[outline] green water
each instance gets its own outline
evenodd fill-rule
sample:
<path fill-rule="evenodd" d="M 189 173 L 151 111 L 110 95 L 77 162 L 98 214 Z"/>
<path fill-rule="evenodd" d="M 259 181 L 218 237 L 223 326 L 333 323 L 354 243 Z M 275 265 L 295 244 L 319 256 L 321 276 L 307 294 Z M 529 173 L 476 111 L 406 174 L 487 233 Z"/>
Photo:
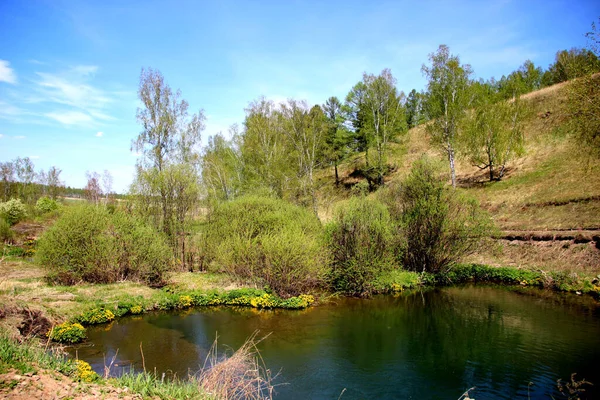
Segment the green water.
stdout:
<path fill-rule="evenodd" d="M 117 374 L 123 366 L 141 368 L 140 342 L 143 349 L 146 369 L 181 377 L 197 371 L 204 362 L 208 349 L 218 333 L 220 345 L 237 348 L 256 330 L 271 335 L 258 345 L 268 369 L 280 373 L 275 382 L 282 384 L 276 388 L 278 399 L 337 399 L 343 391 L 342 399 L 457 399 L 466 389 L 476 386 L 470 395 L 477 399 L 548 398 L 556 394 L 556 379 L 569 379 L 572 372 L 595 383 L 582 398 L 600 398 L 600 311 L 596 301 L 588 297 L 558 295 L 540 291 L 523 294 L 511 289 L 475 286 L 439 289 L 396 296 L 383 296 L 370 299 L 340 299 L 334 304 L 298 311 L 279 310 L 265 311 L 243 308 L 206 308 L 177 313 L 155 313 L 122 319 L 110 325 L 88 329 L 89 343 L 70 350 L 100 372 L 118 350 L 113 372 Z"/>

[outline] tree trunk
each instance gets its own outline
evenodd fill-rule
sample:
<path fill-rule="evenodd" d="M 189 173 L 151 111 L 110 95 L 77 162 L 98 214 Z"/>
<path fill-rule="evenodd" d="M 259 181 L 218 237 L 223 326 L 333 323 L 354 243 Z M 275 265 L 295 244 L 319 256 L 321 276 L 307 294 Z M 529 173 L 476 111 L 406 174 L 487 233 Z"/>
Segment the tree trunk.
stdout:
<path fill-rule="evenodd" d="M 456 188 L 456 179 L 455 168 L 454 151 L 452 147 L 448 145 L 448 156 L 451 172 L 451 179 L 453 188 Z"/>
<path fill-rule="evenodd" d="M 338 171 L 338 167 L 337 160 L 334 164 L 335 174 L 335 182 L 336 186 L 339 185 L 339 178 Z"/>

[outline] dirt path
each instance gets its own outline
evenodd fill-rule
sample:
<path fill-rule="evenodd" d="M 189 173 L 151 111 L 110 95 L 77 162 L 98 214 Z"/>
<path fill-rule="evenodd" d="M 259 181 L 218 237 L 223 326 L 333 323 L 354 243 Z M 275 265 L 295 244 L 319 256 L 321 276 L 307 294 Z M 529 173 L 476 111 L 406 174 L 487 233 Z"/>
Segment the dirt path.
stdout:
<path fill-rule="evenodd" d="M 127 400 L 142 399 L 140 395 L 128 393 L 127 389 L 78 383 L 59 373 L 52 371 L 43 370 L 33 373 L 27 373 L 22 375 L 13 370 L 5 374 L 0 374 L 0 398 L 4 399 L 19 400 L 41 399 L 50 400 L 66 399 L 81 400 L 104 399 L 108 400 L 117 399 Z"/>

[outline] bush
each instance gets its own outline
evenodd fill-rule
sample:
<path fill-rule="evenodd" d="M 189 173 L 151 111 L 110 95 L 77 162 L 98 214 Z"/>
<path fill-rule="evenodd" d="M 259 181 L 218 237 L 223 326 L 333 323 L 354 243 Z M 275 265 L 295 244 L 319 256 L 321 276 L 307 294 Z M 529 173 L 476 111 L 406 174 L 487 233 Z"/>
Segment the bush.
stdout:
<path fill-rule="evenodd" d="M 25 218 L 27 213 L 25 206 L 20 199 L 12 199 L 6 202 L 0 203 L 0 217 L 6 221 L 10 226 L 14 225 Z"/>
<path fill-rule="evenodd" d="M 330 275 L 330 282 L 334 290 L 351 295 L 368 295 L 372 293 L 375 278 L 384 271 L 393 269 L 394 264 L 394 253 L 393 226 L 387 208 L 380 202 L 366 198 L 352 198 L 347 206 L 338 210 L 333 222 L 327 225 L 326 231 L 329 247 L 332 254 L 332 265 Z"/>
<path fill-rule="evenodd" d="M 59 203 L 56 201 L 48 197 L 43 197 L 39 198 L 37 202 L 35 207 L 37 212 L 40 214 L 46 214 L 55 211 L 59 208 Z"/>
<path fill-rule="evenodd" d="M 86 204 L 69 208 L 40 239 L 38 244 L 37 261 L 49 270 L 48 278 L 52 282 L 62 284 L 72 284 L 82 281 L 97 283 L 108 283 L 126 280 L 142 281 L 153 286 L 163 284 L 163 276 L 172 263 L 171 251 L 163 237 L 139 219 L 123 212 L 109 213 L 105 208 Z"/>
<path fill-rule="evenodd" d="M 10 225 L 4 218 L 0 218 L 0 242 L 7 242 L 12 240 L 14 236 L 14 232 L 10 229 Z"/>
<path fill-rule="evenodd" d="M 463 196 L 458 191 L 448 188 L 439 176 L 435 167 L 427 158 L 423 158 L 414 163 L 410 174 L 400 187 L 391 190 L 390 199 L 398 199 L 390 208 L 399 224 L 403 242 L 403 266 L 410 270 L 420 272 L 445 272 L 462 257 L 476 250 L 482 238 L 492 232 L 492 225 L 490 219 L 480 209 L 476 201 Z"/>
<path fill-rule="evenodd" d="M 56 326 L 49 331 L 47 335 L 51 340 L 61 343 L 67 343 L 71 344 L 76 343 L 83 341 L 86 337 L 85 328 L 81 324 L 77 323 L 72 323 L 66 322 Z"/>
<path fill-rule="evenodd" d="M 326 255 L 321 242 L 322 228 L 318 219 L 307 210 L 281 200 L 265 197 L 249 196 L 217 205 L 209 216 L 203 244 L 207 261 L 212 262 L 212 266 L 239 278 L 258 280 L 283 297 L 298 295 L 320 284 L 326 267 Z"/>

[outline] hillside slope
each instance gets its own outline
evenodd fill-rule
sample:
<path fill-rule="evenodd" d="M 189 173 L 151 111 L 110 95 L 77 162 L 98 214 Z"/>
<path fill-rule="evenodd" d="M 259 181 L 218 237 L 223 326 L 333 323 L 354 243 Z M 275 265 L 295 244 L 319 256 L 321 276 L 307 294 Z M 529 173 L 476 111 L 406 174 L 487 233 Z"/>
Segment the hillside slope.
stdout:
<path fill-rule="evenodd" d="M 527 94 L 523 98 L 531 107 L 531 112 L 525 124 L 525 155 L 509 163 L 506 176 L 500 182 L 487 182 L 487 171 L 481 171 L 460 157 L 457 164 L 457 174 L 459 189 L 478 199 L 480 203 L 490 214 L 499 229 L 505 232 L 518 231 L 553 232 L 551 239 L 541 241 L 521 240 L 528 235 L 513 235 L 510 240 L 499 240 L 494 247 L 483 252 L 474 260 L 499 265 L 521 265 L 554 269 L 582 270 L 589 272 L 600 272 L 600 250 L 594 247 L 594 242 L 578 243 L 573 239 L 579 232 L 588 237 L 597 237 L 600 233 L 600 160 L 591 158 L 573 139 L 567 127 L 566 94 L 567 82 Z M 437 159 L 448 168 L 445 154 L 432 146 L 424 125 L 409 130 L 403 144 L 393 144 L 390 150 L 389 162 L 393 167 L 393 172 L 386 177 L 386 183 L 399 182 L 407 175 L 413 162 L 425 153 Z M 362 164 L 362 154 L 340 166 L 342 185 L 335 189 L 333 183 L 333 171 L 323 171 L 320 180 L 321 207 L 320 216 L 325 220 L 330 219 L 334 207 L 352 194 L 351 186 L 359 181 L 354 172 Z"/>

